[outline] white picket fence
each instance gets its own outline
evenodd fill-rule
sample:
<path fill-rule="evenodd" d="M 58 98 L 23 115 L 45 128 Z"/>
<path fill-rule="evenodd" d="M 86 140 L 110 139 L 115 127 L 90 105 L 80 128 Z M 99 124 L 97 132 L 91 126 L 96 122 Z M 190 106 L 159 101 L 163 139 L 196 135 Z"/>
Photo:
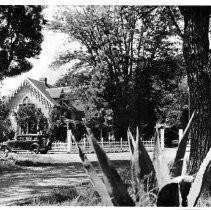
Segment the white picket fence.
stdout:
<path fill-rule="evenodd" d="M 59 152 L 64 153 L 68 152 L 69 153 L 78 153 L 78 149 L 74 142 L 71 139 L 71 131 L 70 129 L 67 135 L 68 136 L 67 141 L 69 142 L 56 142 L 52 143 L 52 146 L 50 151 L 48 152 L 52 153 L 56 153 Z M 106 152 L 128 152 L 129 150 L 129 146 L 128 141 L 102 141 L 102 140 L 98 142 L 105 151 Z M 79 143 L 80 147 L 82 148 L 85 153 L 91 153 L 93 152 L 93 148 L 92 147 L 88 141 L 84 139 L 82 139 Z M 154 139 L 152 138 L 149 140 L 144 140 L 143 143 L 147 151 L 152 151 L 154 147 Z M 164 150 L 164 129 L 161 129 L 160 134 L 161 145 L 161 149 Z M 179 133 L 179 141 L 180 141 L 183 134 L 183 131 L 180 130 Z M 187 149 L 188 151 L 190 148 L 190 142 L 188 142 Z M 1 146 L 1 142 L 0 144 Z"/>
<path fill-rule="evenodd" d="M 68 130 L 67 137 L 67 141 L 70 143 L 57 142 L 52 144 L 52 147 L 51 152 L 60 152 L 77 153 L 78 151 L 78 149 L 75 143 L 71 140 L 72 138 L 72 134 L 71 130 Z M 129 150 L 129 146 L 128 141 L 102 141 L 102 140 L 98 142 L 104 150 L 106 152 L 128 152 Z M 84 139 L 82 139 L 79 143 L 80 147 L 82 148 L 85 153 L 91 153 L 93 152 L 93 148 L 92 147 L 88 141 Z M 143 140 L 143 143 L 147 151 L 152 151 L 154 147 L 154 138 L 149 139 L 151 140 Z M 160 142 L 161 148 L 163 151 L 165 147 L 164 144 L 164 129 L 161 129 L 160 132 Z M 183 132 L 181 129 L 179 132 L 179 141 L 180 141 L 183 134 Z M 187 147 L 188 149 L 189 147 L 189 141 Z"/>
<path fill-rule="evenodd" d="M 102 141 L 98 141 L 99 145 L 103 148 L 105 152 L 128 152 L 129 150 L 129 146 L 128 141 L 106 141 L 108 142 Z M 71 142 L 70 149 L 68 149 L 68 143 L 60 142 L 54 142 L 56 143 L 52 143 L 52 147 L 50 152 L 65 152 L 74 153 L 78 153 L 78 149 L 76 144 L 74 143 L 76 142 Z M 93 151 L 93 149 L 91 145 L 88 141 L 81 140 L 79 143 L 80 147 L 82 148 L 85 153 L 92 153 Z M 154 147 L 154 139 L 151 139 L 147 141 L 143 141 L 145 147 L 148 151 L 152 151 Z"/>

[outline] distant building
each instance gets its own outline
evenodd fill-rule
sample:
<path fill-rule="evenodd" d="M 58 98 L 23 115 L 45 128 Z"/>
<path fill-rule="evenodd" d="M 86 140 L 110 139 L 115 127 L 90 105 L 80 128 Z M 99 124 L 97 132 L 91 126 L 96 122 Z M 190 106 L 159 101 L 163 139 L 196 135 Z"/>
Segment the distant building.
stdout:
<path fill-rule="evenodd" d="M 48 84 L 47 82 L 47 78 L 42 78 L 38 81 L 30 78 L 26 78 L 8 99 L 8 104 L 10 111 L 10 119 L 13 127 L 17 134 L 21 134 L 21 130 L 17 124 L 16 121 L 15 117 L 14 112 L 16 112 L 20 106 L 23 106 L 27 104 L 33 104 L 38 108 L 40 108 L 42 112 L 48 120 L 50 115 L 50 114 L 54 107 L 62 107 L 66 109 L 69 113 L 69 119 L 73 120 L 74 121 L 79 121 L 83 118 L 84 114 L 83 111 L 78 111 L 75 107 L 68 105 L 67 100 L 65 96 L 71 91 L 68 87 L 52 87 L 54 86 Z"/>

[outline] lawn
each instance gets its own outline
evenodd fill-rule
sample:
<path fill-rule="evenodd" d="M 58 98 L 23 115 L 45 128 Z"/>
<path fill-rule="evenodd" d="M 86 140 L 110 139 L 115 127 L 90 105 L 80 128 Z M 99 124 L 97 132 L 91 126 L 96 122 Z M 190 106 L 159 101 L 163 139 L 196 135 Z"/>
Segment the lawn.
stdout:
<path fill-rule="evenodd" d="M 95 190 L 90 182 L 88 183 L 81 183 L 80 185 L 70 186 L 66 186 L 56 187 L 47 193 L 41 193 L 40 195 L 31 197 L 29 198 L 20 200 L 12 203 L 13 206 L 104 206 L 99 195 Z M 126 160 L 120 160 L 116 161 L 112 161 L 114 166 L 118 171 L 124 181 L 130 186 L 131 184 L 130 161 Z M 76 162 L 74 163 L 69 163 L 65 165 L 73 166 L 77 169 L 74 170 L 79 170 L 83 169 L 82 164 Z M 95 169 L 102 178 L 102 174 L 100 170 L 99 166 L 97 162 L 92 162 Z M 42 165 L 44 163 L 38 163 L 36 160 L 34 167 Z M 25 160 L 21 163 L 25 168 L 24 163 L 29 164 Z M 30 160 L 30 169 L 33 164 Z"/>
<path fill-rule="evenodd" d="M 16 164 L 14 160 L 10 158 L 5 157 L 5 154 L 1 152 L 0 153 L 0 174 L 5 172 L 9 172 L 14 171 L 21 170 L 22 168 Z"/>
<path fill-rule="evenodd" d="M 17 206 L 27 205 L 28 206 L 40 206 L 38 205 L 49 206 L 102 206 L 103 204 L 98 194 L 93 187 L 91 183 L 86 183 L 74 186 L 59 186 L 52 189 L 47 193 L 41 193 L 38 195 L 25 199 L 20 200 L 13 203 L 12 205 Z M 13 171 L 22 170 L 27 170 L 33 167 L 43 167 L 67 165 L 68 166 L 74 166 L 78 170 L 83 170 L 82 163 L 75 161 L 76 162 L 66 161 L 73 155 L 67 155 L 63 154 L 63 159 L 55 159 L 62 155 L 50 155 L 43 157 L 43 155 L 25 154 L 9 154 L 7 158 L 2 154 L 0 154 L 0 173 L 9 173 Z M 132 196 L 131 187 L 130 160 L 119 160 L 117 156 L 117 160 L 112 160 L 113 165 L 118 171 L 124 181 L 129 187 L 129 191 Z M 203 207 L 211 206 L 211 196 L 209 192 L 205 189 L 198 203 L 198 206 Z M 148 193 L 142 193 L 142 201 L 138 206 L 155 206 L 156 203 L 150 202 Z M 92 163 L 94 167 L 100 176 L 102 175 L 98 164 L 95 160 Z M 93 156 L 89 157 L 94 160 Z"/>
<path fill-rule="evenodd" d="M 94 189 L 91 184 L 86 182 L 80 185 L 77 184 L 75 187 L 71 186 L 60 186 L 52 188 L 46 193 L 41 193 L 32 197 L 14 202 L 11 204 L 17 206 L 20 205 L 55 205 L 90 205 L 97 205 L 101 203 L 101 198 L 100 200 L 98 193 Z M 72 155 L 66 155 L 65 160 L 68 156 L 70 161 L 64 161 L 64 153 L 62 158 L 56 160 L 54 155 L 45 156 L 45 159 L 43 155 L 27 154 L 17 154 L 13 153 L 9 154 L 7 158 L 1 152 L 1 159 L 5 161 L 1 161 L 0 168 L 1 172 L 5 174 L 10 173 L 16 173 L 18 169 L 21 171 L 17 173 L 24 177 L 21 172 L 24 171 L 28 174 L 33 172 L 36 173 L 34 177 L 38 177 L 37 174 L 37 170 L 41 173 L 48 168 L 69 168 L 77 173 L 77 171 L 83 171 L 83 167 L 81 163 L 76 161 L 71 162 Z M 128 182 L 131 180 L 128 174 L 130 166 L 130 160 L 112 160 L 114 165 L 122 175 L 123 178 Z M 102 175 L 98 163 L 93 160 L 92 164 L 101 177 Z M 54 178 L 59 180 L 60 173 Z M 11 186 L 12 190 L 15 186 Z M 62 157 L 61 153 L 59 156 Z M 38 183 L 38 185 L 42 183 Z"/>

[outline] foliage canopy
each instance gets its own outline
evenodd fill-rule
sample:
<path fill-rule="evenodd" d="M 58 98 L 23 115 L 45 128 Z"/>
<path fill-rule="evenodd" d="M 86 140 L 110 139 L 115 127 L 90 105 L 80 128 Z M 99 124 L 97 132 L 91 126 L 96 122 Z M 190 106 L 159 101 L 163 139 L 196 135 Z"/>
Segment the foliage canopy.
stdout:
<path fill-rule="evenodd" d="M 163 105 L 161 99 L 165 94 L 174 91 L 178 88 L 177 81 L 180 81 L 183 74 L 183 69 L 179 63 L 182 61 L 181 56 L 175 56 L 180 52 L 179 47 L 169 40 L 169 36 L 176 36 L 176 30 L 168 16 L 169 12 L 168 8 L 164 7 L 130 6 L 84 6 L 80 7 L 60 7 L 54 21 L 50 23 L 49 28 L 53 30 L 65 33 L 69 35 L 70 40 L 78 41 L 81 45 L 81 48 L 73 52 L 68 49 L 60 54 L 53 64 L 56 68 L 74 59 L 78 61 L 75 65 L 73 70 L 69 75 L 76 73 L 83 69 L 92 76 L 84 98 L 89 98 L 87 115 L 91 114 L 93 120 L 93 114 L 100 114 L 97 118 L 99 122 L 102 117 L 103 125 L 108 114 L 102 114 L 107 111 L 112 118 L 112 125 L 117 139 L 122 137 L 126 139 L 126 132 L 129 125 L 132 127 L 138 125 L 142 132 L 147 137 L 151 136 L 157 119 L 163 120 L 161 106 Z"/>
<path fill-rule="evenodd" d="M 43 40 L 42 29 L 43 24 L 46 24 L 42 14 L 43 7 L 39 6 L 29 5 L 31 6 L 23 5 L 1 5 L 0 8 L 0 66 L 1 70 L 0 75 L 0 81 L 5 77 L 15 76 L 27 71 L 31 69 L 32 65 L 28 59 L 36 56 L 40 54 L 41 48 L 41 44 Z"/>

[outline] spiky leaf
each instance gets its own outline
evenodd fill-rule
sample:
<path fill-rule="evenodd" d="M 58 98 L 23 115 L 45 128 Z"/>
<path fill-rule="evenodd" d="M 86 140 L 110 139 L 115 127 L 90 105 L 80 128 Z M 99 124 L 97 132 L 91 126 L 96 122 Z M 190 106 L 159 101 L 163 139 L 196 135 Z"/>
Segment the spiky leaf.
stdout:
<path fill-rule="evenodd" d="M 159 189 L 170 181 L 170 178 L 168 166 L 163 156 L 160 144 L 160 140 L 158 130 L 158 128 L 156 128 L 154 143 L 153 161 L 153 164 L 155 169 L 158 185 Z"/>
<path fill-rule="evenodd" d="M 89 176 L 91 181 L 93 184 L 95 188 L 99 194 L 103 202 L 106 206 L 113 206 L 113 204 L 111 200 L 111 198 L 107 190 L 105 185 L 101 179 L 96 172 L 94 168 L 90 162 L 87 157 L 83 152 L 79 145 L 77 144 L 79 152 L 79 155 L 83 164 L 83 166 L 86 172 Z"/>
<path fill-rule="evenodd" d="M 211 168 L 211 149 L 210 149 L 202 163 L 194 181 L 190 190 L 190 192 L 188 196 L 188 206 L 190 207 L 194 207 L 196 205 L 199 198 L 204 185 L 206 181 L 206 179 Z"/>
<path fill-rule="evenodd" d="M 137 201 L 139 198 L 138 193 L 139 193 L 141 185 L 140 184 L 137 180 L 136 175 L 135 168 L 133 167 L 135 167 L 133 163 L 134 162 L 133 153 L 134 155 L 135 142 L 134 138 L 129 128 L 128 127 L 127 136 L 130 150 L 131 158 L 131 162 L 132 160 L 131 167 L 131 174 L 133 189 L 135 195 L 137 195 Z"/>
<path fill-rule="evenodd" d="M 88 136 L 88 138 L 92 145 L 97 156 L 98 161 L 103 172 L 104 176 L 105 183 L 110 196 L 115 207 L 116 206 L 135 206 L 134 202 L 128 193 L 127 188 L 127 187 L 124 183 L 116 170 L 112 165 L 109 159 L 104 151 L 97 142 L 92 132 L 91 133 L 91 129 L 87 128 Z"/>
<path fill-rule="evenodd" d="M 134 171 L 134 174 L 137 180 L 136 181 L 137 185 L 140 186 L 140 184 L 145 177 L 151 174 L 150 178 L 151 178 L 150 182 L 148 182 L 149 187 L 148 185 L 147 187 L 149 191 L 153 189 L 154 188 L 154 184 L 156 179 L 155 174 L 155 170 L 152 162 L 148 153 L 145 148 L 141 139 L 139 136 L 135 138 L 136 139 L 133 157 L 132 162 L 132 167 Z M 137 131 L 137 135 L 139 134 Z"/>
<path fill-rule="evenodd" d="M 182 176 L 186 176 L 187 174 L 187 162 L 185 158 L 183 161 L 183 163 L 181 175 Z"/>
<path fill-rule="evenodd" d="M 195 111 L 194 111 L 187 125 L 182 138 L 179 144 L 176 155 L 173 166 L 171 173 L 172 173 L 172 176 L 177 177 L 175 176 L 180 176 L 182 172 L 183 163 L 185 155 L 187 143 L 190 130 L 193 124 L 195 115 Z"/>
<path fill-rule="evenodd" d="M 157 202 L 157 206 L 159 207 L 163 206 L 170 207 L 182 207 L 180 206 L 186 207 L 187 205 L 187 198 L 191 185 L 193 181 L 193 177 L 191 176 L 180 176 L 171 180 L 169 183 L 162 187 L 158 194 Z"/>
<path fill-rule="evenodd" d="M 132 157 L 134 152 L 135 142 L 134 138 L 129 128 L 128 127 L 127 136 L 129 145 L 131 156 Z"/>
<path fill-rule="evenodd" d="M 139 129 L 140 128 L 136 127 L 136 142 L 139 141 L 140 138 Z M 135 142 L 134 143 L 135 145 Z"/>

